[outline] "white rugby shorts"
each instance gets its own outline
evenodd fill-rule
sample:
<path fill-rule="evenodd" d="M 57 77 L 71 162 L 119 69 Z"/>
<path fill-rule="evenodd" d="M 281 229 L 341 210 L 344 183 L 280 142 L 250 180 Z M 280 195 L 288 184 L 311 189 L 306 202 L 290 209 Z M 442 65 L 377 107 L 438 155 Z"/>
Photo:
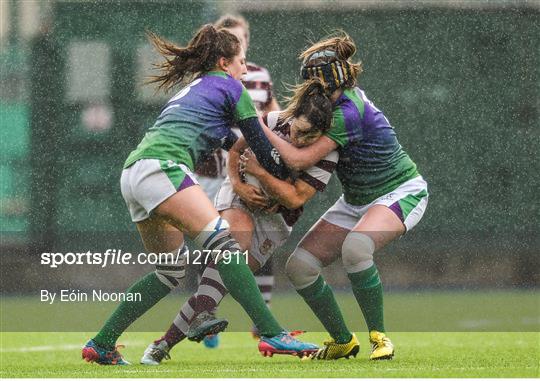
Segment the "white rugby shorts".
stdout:
<path fill-rule="evenodd" d="M 402 184 L 393 191 L 378 198 L 366 205 L 362 205 L 358 206 L 347 203 L 342 195 L 336 202 L 321 218 L 330 223 L 339 226 L 348 230 L 352 230 L 357 224 L 362 216 L 367 212 L 369 208 L 375 205 L 383 205 L 389 207 L 400 219 L 403 223 L 407 231 L 411 230 L 421 219 L 427 207 L 428 199 L 427 183 L 420 175 Z"/>
<path fill-rule="evenodd" d="M 177 192 L 193 185 L 199 185 L 192 171 L 185 165 L 176 163 L 170 160 L 146 159 L 141 159 L 122 171 L 121 180 L 121 192 L 127 206 L 133 222 L 139 222 L 149 218 L 152 211 L 163 202 Z"/>
<path fill-rule="evenodd" d="M 278 248 L 283 245 L 291 234 L 292 228 L 287 225 L 281 214 L 277 213 L 267 213 L 263 211 L 251 211 L 247 206 L 234 192 L 229 178 L 227 177 L 218 192 L 215 199 L 215 207 L 220 212 L 227 209 L 235 208 L 242 209 L 253 218 L 255 226 L 252 239 L 252 244 L 249 252 L 259 263 L 261 268 Z"/>

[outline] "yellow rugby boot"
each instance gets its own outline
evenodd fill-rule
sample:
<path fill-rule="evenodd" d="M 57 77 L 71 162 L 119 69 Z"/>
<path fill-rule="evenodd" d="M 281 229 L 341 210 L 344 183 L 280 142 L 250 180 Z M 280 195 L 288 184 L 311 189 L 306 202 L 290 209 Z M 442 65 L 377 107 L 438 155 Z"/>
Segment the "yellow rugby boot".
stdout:
<path fill-rule="evenodd" d="M 336 343 L 334 339 L 324 342 L 324 346 L 310 356 L 311 359 L 324 360 L 335 360 L 341 358 L 345 358 L 347 359 L 351 356 L 356 357 L 359 351 L 359 343 L 354 333 L 353 332 L 351 340 L 347 343 L 341 344 Z"/>
<path fill-rule="evenodd" d="M 370 334 L 371 351 L 370 360 L 381 360 L 392 359 L 394 355 L 394 347 L 391 341 L 384 333 L 377 331 L 371 331 Z"/>

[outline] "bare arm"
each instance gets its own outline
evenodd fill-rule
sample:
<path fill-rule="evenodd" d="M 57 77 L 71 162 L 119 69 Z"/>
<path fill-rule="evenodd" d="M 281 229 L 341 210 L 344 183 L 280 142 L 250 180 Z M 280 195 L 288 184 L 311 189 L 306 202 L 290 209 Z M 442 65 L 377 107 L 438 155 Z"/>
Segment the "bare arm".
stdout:
<path fill-rule="evenodd" d="M 256 157 L 251 153 L 245 153 L 243 162 L 245 166 L 245 171 L 252 174 L 254 176 L 259 180 L 266 191 L 282 205 L 288 209 L 296 209 L 302 206 L 315 195 L 316 189 L 307 183 L 299 179 L 296 180 L 294 184 L 275 178 L 262 167 L 257 161 Z"/>
<path fill-rule="evenodd" d="M 229 156 L 227 162 L 227 172 L 234 191 L 251 209 L 259 209 L 268 207 L 268 202 L 262 191 L 258 188 L 250 184 L 243 183 L 240 177 L 239 170 L 240 152 L 248 147 L 244 138 L 239 138 L 229 151 Z"/>
<path fill-rule="evenodd" d="M 285 181 L 277 179 L 264 170 L 264 174 L 257 177 L 269 194 L 275 198 L 278 202 L 286 208 L 292 210 L 296 209 L 302 206 L 310 199 L 314 196 L 317 191 L 312 186 L 301 180 L 297 179 L 293 185 Z"/>
<path fill-rule="evenodd" d="M 314 143 L 306 147 L 298 148 L 280 138 L 269 129 L 264 127 L 264 131 L 270 142 L 279 152 L 286 164 L 291 168 L 298 171 L 304 170 L 310 168 L 327 155 L 339 146 L 331 139 L 323 135 Z"/>

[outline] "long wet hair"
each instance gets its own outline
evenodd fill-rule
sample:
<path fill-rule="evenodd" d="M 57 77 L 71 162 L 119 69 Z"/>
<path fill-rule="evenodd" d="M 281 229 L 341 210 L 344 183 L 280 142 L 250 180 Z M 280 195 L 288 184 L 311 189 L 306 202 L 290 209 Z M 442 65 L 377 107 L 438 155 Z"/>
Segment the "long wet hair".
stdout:
<path fill-rule="evenodd" d="M 159 90 L 169 91 L 175 85 L 187 82 L 199 75 L 213 70 L 221 57 L 231 59 L 240 53 L 241 46 L 238 38 L 229 32 L 223 29 L 218 29 L 211 24 L 206 24 L 198 30 L 186 47 L 178 46 L 160 37 L 151 31 L 147 32 L 147 36 L 149 40 L 159 53 L 166 60 L 159 63 L 155 63 L 154 67 L 162 71 L 160 74 L 151 77 L 146 83 L 157 83 Z"/>
<path fill-rule="evenodd" d="M 280 120 L 283 121 L 292 117 L 296 118 L 302 115 L 310 122 L 313 131 L 319 131 L 324 134 L 330 128 L 332 119 L 332 104 L 325 90 L 324 84 L 317 78 L 312 78 L 293 88 L 293 94 L 287 98 L 288 106 L 280 114 Z"/>

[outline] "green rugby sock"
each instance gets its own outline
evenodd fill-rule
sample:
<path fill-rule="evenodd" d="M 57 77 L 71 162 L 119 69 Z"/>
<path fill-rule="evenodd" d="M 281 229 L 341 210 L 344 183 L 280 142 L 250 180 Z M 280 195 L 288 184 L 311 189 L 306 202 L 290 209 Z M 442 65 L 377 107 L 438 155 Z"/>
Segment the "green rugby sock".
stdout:
<path fill-rule="evenodd" d="M 262 336 L 271 337 L 278 335 L 283 329 L 276 320 L 265 303 L 259 290 L 254 277 L 243 256 L 239 253 L 235 253 L 231 255 L 231 260 L 228 264 L 221 261 L 217 263 L 217 268 L 224 284 L 231 295 L 243 308 L 249 316 L 259 331 Z"/>
<path fill-rule="evenodd" d="M 320 274 L 315 283 L 307 287 L 296 291 L 301 295 L 334 340 L 338 343 L 347 343 L 351 340 L 352 335 L 346 325 L 340 309 L 330 286 L 328 286 Z"/>
<path fill-rule="evenodd" d="M 93 340 L 99 345 L 109 349 L 113 349 L 119 336 L 136 320 L 157 303 L 157 302 L 170 293 L 171 289 L 160 281 L 155 273 L 153 272 L 148 274 L 139 280 L 128 289 L 125 293 L 140 293 L 140 301 L 122 301 Z"/>
<path fill-rule="evenodd" d="M 375 330 L 385 333 L 383 307 L 383 290 L 382 285 L 377 268 L 374 264 L 373 266 L 365 270 L 355 273 L 349 273 L 348 276 L 351 282 L 353 292 L 362 312 L 369 331 Z"/>

